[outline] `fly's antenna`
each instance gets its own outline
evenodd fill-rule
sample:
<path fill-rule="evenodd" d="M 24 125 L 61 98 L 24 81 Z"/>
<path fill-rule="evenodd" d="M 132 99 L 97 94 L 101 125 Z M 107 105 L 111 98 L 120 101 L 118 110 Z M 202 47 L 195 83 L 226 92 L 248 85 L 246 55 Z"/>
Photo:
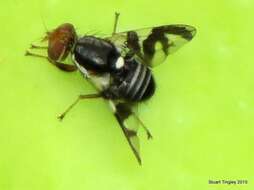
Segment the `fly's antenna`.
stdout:
<path fill-rule="evenodd" d="M 95 29 L 87 31 L 83 34 L 86 36 L 89 35 L 92 35 L 97 32 L 97 30 L 93 30 Z"/>
<path fill-rule="evenodd" d="M 40 11 L 40 15 L 42 22 L 43 25 L 46 33 L 50 32 L 49 31 L 46 26 L 45 21 L 41 12 Z"/>
<path fill-rule="evenodd" d="M 45 32 L 46 36 L 44 37 L 43 37 L 42 41 L 44 41 L 48 39 L 48 36 L 50 33 L 45 23 L 45 19 L 44 19 L 42 14 L 40 11 L 40 15 L 42 22 Z"/>
<path fill-rule="evenodd" d="M 93 30 L 95 31 L 91 31 L 87 34 L 94 36 L 102 36 L 106 34 L 103 34 L 101 31 L 97 30 Z"/>
<path fill-rule="evenodd" d="M 84 33 L 83 35 L 86 36 L 96 36 L 103 37 L 107 35 L 98 30 L 92 29 L 94 30 L 89 30 Z"/>

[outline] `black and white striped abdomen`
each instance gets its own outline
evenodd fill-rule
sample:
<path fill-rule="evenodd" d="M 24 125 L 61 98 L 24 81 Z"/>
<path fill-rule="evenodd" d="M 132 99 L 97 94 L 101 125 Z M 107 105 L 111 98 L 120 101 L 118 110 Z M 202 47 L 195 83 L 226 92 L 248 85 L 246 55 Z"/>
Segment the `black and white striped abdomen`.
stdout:
<path fill-rule="evenodd" d="M 121 82 L 118 89 L 121 96 L 123 98 L 130 101 L 141 101 L 150 98 L 153 94 L 155 90 L 155 85 L 153 77 L 151 72 L 150 69 L 143 64 L 141 64 L 133 60 L 135 63 L 133 67 L 126 74 L 124 78 L 122 78 Z"/>

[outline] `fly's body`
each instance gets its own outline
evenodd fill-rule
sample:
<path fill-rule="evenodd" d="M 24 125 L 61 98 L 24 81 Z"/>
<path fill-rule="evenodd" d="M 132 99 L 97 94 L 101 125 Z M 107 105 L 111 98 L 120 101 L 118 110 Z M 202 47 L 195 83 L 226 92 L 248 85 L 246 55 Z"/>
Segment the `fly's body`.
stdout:
<path fill-rule="evenodd" d="M 74 53 L 75 63 L 77 67 L 85 77 L 89 79 L 96 87 L 96 88 L 102 92 L 104 98 L 109 99 L 116 100 L 120 100 L 132 102 L 136 102 L 141 101 L 147 99 L 152 96 L 155 89 L 154 80 L 151 73 L 150 69 L 133 58 L 123 57 L 116 47 L 111 43 L 105 40 L 96 38 L 91 36 L 86 36 L 79 39 L 76 44 L 74 48 Z M 96 73 L 88 72 L 88 70 L 96 70 Z"/>
<path fill-rule="evenodd" d="M 79 95 L 78 99 L 72 104 L 68 108 L 64 113 L 59 116 L 59 119 L 63 119 L 67 112 L 76 104 L 83 99 L 102 98 L 110 103 L 115 117 L 125 136 L 129 145 L 138 161 L 141 165 L 141 159 L 139 155 L 138 126 L 129 126 L 128 121 L 129 118 L 134 118 L 146 132 L 148 139 L 152 138 L 152 135 L 139 118 L 133 108 L 138 103 L 147 100 L 152 97 L 155 91 L 155 83 L 151 68 L 163 62 L 169 54 L 173 53 L 180 47 L 194 37 L 196 30 L 194 27 L 187 25 L 166 25 L 162 26 L 135 30 L 124 32 L 116 33 L 116 28 L 119 14 L 116 14 L 116 17 L 113 34 L 105 38 L 100 38 L 93 36 L 87 36 L 79 37 L 77 36 L 73 25 L 68 23 L 61 25 L 51 32 L 48 32 L 44 39 L 48 40 L 48 46 L 44 47 L 32 45 L 30 49 L 38 48 L 43 49 L 47 48 L 48 56 L 39 55 L 27 51 L 26 55 L 41 57 L 45 58 L 58 68 L 64 71 L 71 72 L 78 69 L 87 80 L 92 83 L 97 91 L 95 94 Z M 66 64 L 62 62 L 70 53 L 74 65 Z"/>

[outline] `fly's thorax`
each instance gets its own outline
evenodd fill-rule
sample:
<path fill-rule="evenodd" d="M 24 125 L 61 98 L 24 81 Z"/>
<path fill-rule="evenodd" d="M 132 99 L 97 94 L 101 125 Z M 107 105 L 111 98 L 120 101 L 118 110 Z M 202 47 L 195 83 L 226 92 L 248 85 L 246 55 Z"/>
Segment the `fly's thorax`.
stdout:
<path fill-rule="evenodd" d="M 72 58 L 75 64 L 80 71 L 84 76 L 86 78 L 90 80 L 98 90 L 102 91 L 109 87 L 111 81 L 111 77 L 109 77 L 115 73 L 118 73 L 124 68 L 125 62 L 124 58 L 122 58 L 118 50 L 116 49 L 114 45 L 102 39 L 97 38 L 92 36 L 84 36 L 78 40 L 73 51 L 73 55 Z"/>
<path fill-rule="evenodd" d="M 91 36 L 85 36 L 77 40 L 76 44 L 73 52 L 75 60 L 87 70 L 90 70 L 94 72 L 101 73 L 110 72 L 111 67 L 111 63 L 116 61 L 117 63 L 116 67 L 120 67 L 123 63 L 123 60 L 118 60 L 120 54 L 117 50 L 114 45 L 107 41 L 102 39 Z"/>

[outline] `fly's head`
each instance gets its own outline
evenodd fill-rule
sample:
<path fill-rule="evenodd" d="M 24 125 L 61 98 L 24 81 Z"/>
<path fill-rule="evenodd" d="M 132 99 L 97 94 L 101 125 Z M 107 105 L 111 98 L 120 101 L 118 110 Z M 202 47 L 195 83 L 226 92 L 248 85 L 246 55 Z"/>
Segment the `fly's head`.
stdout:
<path fill-rule="evenodd" d="M 62 61 L 66 59 L 66 58 L 72 50 L 75 43 L 77 39 L 77 35 L 75 29 L 73 25 L 69 23 L 66 23 L 62 24 L 53 30 L 49 32 L 47 32 L 47 36 L 43 39 L 48 41 L 48 58 L 54 61 Z"/>

